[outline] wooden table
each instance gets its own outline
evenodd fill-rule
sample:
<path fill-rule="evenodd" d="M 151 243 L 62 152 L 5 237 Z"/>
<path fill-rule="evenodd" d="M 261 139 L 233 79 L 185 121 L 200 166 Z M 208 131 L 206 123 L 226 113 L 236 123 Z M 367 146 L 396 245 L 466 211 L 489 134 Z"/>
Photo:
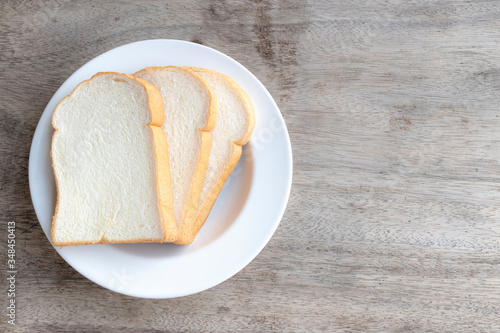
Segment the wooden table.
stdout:
<path fill-rule="evenodd" d="M 0 3 L 1 214 L 2 234 L 7 232 L 7 221 L 17 221 L 17 326 L 6 324 L 7 294 L 3 287 L 0 332 L 263 332 L 358 331 L 417 332 L 500 331 L 500 52 L 500 1 L 260 1 L 130 1 L 102 3 L 98 1 L 10 1 Z M 286 121 L 294 152 L 294 179 L 288 208 L 275 235 L 258 257 L 235 277 L 205 292 L 179 299 L 163 300 L 138 299 L 111 292 L 83 278 L 56 253 L 41 230 L 31 204 L 28 183 L 28 156 L 33 133 L 46 104 L 66 78 L 90 59 L 110 49 L 129 42 L 158 38 L 186 39 L 218 49 L 239 61 L 256 75 L 274 96 Z M 6 268 L 7 237 L 1 241 L 3 274 Z"/>

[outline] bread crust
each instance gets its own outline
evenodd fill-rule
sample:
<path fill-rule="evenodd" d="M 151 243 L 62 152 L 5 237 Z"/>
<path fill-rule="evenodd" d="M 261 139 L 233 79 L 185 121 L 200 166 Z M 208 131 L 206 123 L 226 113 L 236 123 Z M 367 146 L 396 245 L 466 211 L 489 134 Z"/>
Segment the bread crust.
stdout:
<path fill-rule="evenodd" d="M 90 79 L 83 81 L 77 85 L 70 95 L 63 98 L 55 107 L 52 117 L 52 126 L 55 130 L 53 134 L 50 154 L 54 171 L 57 195 L 55 211 L 52 222 L 51 233 L 52 242 L 54 246 L 84 245 L 91 244 L 120 243 L 155 242 L 170 242 L 178 237 L 177 227 L 173 218 L 173 198 L 170 180 L 170 172 L 168 156 L 168 145 L 165 134 L 161 128 L 164 121 L 164 111 L 163 100 L 160 93 L 156 87 L 148 82 L 139 78 L 126 74 L 114 72 L 100 72 L 91 77 Z M 54 118 L 56 112 L 63 101 L 69 98 L 82 86 L 89 83 L 97 77 L 104 75 L 111 75 L 122 76 L 140 84 L 144 88 L 147 98 L 151 120 L 148 126 L 151 130 L 155 155 L 156 179 L 158 199 L 158 205 L 162 221 L 163 239 L 154 239 L 150 238 L 142 239 L 135 239 L 123 241 L 113 241 L 106 239 L 102 234 L 101 239 L 91 242 L 58 242 L 54 237 L 58 214 L 59 204 L 59 189 L 57 176 L 55 169 L 53 155 L 53 148 L 54 138 L 58 130 L 55 125 Z"/>
<path fill-rule="evenodd" d="M 248 126 L 243 136 L 237 140 L 232 142 L 232 152 L 224 169 L 210 193 L 206 201 L 200 204 L 200 208 L 195 220 L 195 221 L 189 231 L 184 234 L 180 244 L 191 244 L 194 240 L 197 234 L 207 219 L 213 206 L 225 183 L 237 164 L 242 154 L 242 146 L 246 144 L 249 140 L 255 127 L 255 113 L 250 99 L 244 90 L 231 78 L 221 73 L 208 69 L 193 67 L 189 68 L 194 72 L 205 72 L 222 77 L 231 87 L 237 91 L 245 106 L 247 112 Z"/>
<path fill-rule="evenodd" d="M 134 75 L 151 71 L 169 69 L 173 68 L 188 73 L 201 82 L 209 94 L 210 100 L 209 109 L 205 126 L 198 130 L 200 137 L 200 154 L 198 160 L 197 166 L 192 177 L 191 187 L 189 193 L 187 202 L 184 208 L 184 219 L 180 224 L 179 237 L 173 243 L 181 245 L 189 244 L 188 240 L 192 238 L 199 201 L 207 167 L 208 167 L 209 156 L 212 144 L 212 137 L 210 133 L 215 127 L 218 116 L 218 100 L 214 91 L 205 81 L 193 71 L 188 68 L 173 66 L 155 67 L 148 67 L 137 72 Z"/>

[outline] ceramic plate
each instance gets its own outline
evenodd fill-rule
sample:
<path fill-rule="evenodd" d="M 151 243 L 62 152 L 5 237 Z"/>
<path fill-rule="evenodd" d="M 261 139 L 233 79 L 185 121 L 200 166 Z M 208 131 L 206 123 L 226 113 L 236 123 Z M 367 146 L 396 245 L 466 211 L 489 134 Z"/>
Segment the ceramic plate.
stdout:
<path fill-rule="evenodd" d="M 149 40 L 124 45 L 111 50 L 93 59 L 79 69 L 59 88 L 46 107 L 38 124 L 31 147 L 29 165 L 29 178 L 32 201 L 39 221 L 47 237 L 51 241 L 50 229 L 56 201 L 56 191 L 50 155 L 50 147 L 53 130 L 51 126 L 52 113 L 57 103 L 74 89 L 78 83 L 102 71 L 113 71 L 131 74 L 147 66 L 164 66 L 168 65 L 205 67 L 228 75 L 237 81 L 248 94 L 254 106 L 256 115 L 256 126 L 249 144 L 244 147 L 242 157 L 223 189 L 208 219 L 192 245 L 180 246 L 169 244 L 119 244 L 55 247 L 56 251 L 75 269 L 90 280 L 108 289 L 131 296 L 149 298 L 168 298 L 184 296 L 206 290 L 230 278 L 254 259 L 267 243 L 276 229 L 284 212 L 289 195 L 292 177 L 292 154 L 288 133 L 279 109 L 270 94 L 257 78 L 235 60 L 213 49 L 194 43 L 172 40 Z"/>

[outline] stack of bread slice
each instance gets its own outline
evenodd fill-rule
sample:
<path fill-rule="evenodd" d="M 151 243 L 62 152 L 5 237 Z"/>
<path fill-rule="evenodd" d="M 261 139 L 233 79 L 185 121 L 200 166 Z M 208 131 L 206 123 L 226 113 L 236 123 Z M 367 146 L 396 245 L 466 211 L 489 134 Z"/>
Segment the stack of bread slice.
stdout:
<path fill-rule="evenodd" d="M 206 220 L 224 184 L 239 160 L 243 147 L 249 140 L 255 124 L 254 110 L 248 96 L 235 81 L 225 75 L 208 69 L 169 66 L 165 67 L 148 67 L 132 75 L 116 73 L 99 73 L 78 85 L 72 93 L 61 101 L 55 108 L 52 121 L 54 131 L 51 153 L 57 188 L 57 203 L 52 225 L 52 242 L 57 246 L 104 243 L 167 242 L 186 245 L 192 243 Z"/>

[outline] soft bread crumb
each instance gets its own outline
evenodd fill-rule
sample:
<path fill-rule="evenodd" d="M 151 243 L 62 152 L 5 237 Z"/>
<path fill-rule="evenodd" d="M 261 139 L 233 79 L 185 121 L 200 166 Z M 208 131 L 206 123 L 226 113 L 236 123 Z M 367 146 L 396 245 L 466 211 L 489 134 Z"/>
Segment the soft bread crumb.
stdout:
<path fill-rule="evenodd" d="M 173 236 L 165 234 L 173 222 L 169 208 L 168 189 L 159 194 L 159 185 L 157 181 L 157 152 L 156 141 L 152 134 L 152 129 L 159 116 L 154 115 L 163 109 L 162 100 L 154 86 L 125 74 L 113 73 L 99 73 L 89 80 L 82 82 L 72 93 L 58 104 L 53 115 L 53 126 L 56 130 L 53 137 L 51 150 L 58 194 L 52 229 L 53 244 L 59 246 L 97 243 L 163 241 L 177 238 L 176 229 Z"/>

